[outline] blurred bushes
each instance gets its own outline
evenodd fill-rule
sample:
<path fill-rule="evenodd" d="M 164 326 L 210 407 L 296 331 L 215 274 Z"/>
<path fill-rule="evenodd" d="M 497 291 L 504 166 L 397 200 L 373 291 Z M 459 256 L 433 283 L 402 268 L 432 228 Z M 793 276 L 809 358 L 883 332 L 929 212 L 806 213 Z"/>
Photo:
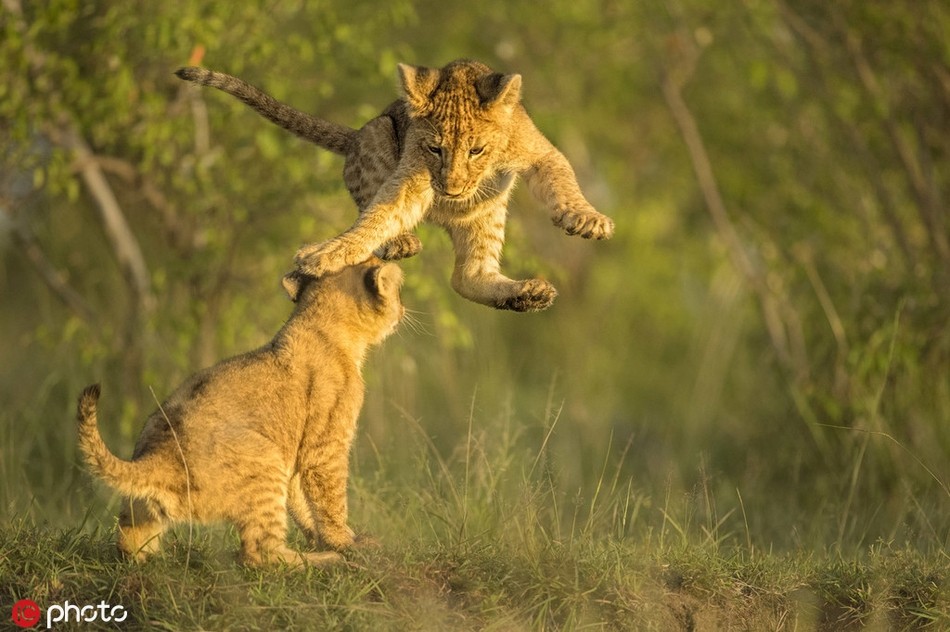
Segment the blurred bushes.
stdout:
<path fill-rule="evenodd" d="M 950 104 L 949 10 L 941 3 L 747 1 L 715 10 L 693 0 L 646 6 L 591 0 L 554 2 L 547 10 L 490 0 L 469 11 L 436 2 L 398 2 L 370 10 L 343 3 L 268 2 L 30 3 L 12 1 L 0 11 L 0 333 L 5 362 L 0 364 L 4 461 L 7 511 L 25 511 L 31 496 L 43 507 L 76 483 L 70 423 L 74 394 L 89 381 L 104 382 L 104 432 L 127 450 L 146 412 L 192 370 L 267 340 L 290 310 L 277 284 L 300 243 L 328 238 L 348 226 L 356 213 L 341 184 L 341 161 L 272 127 L 232 98 L 184 85 L 170 73 L 190 61 L 235 73 L 301 108 L 356 127 L 396 97 L 396 61 L 435 65 L 466 55 L 525 76 L 525 103 L 542 130 L 569 155 L 593 204 L 617 220 L 617 235 L 610 243 L 586 243 L 560 234 L 524 190 L 513 198 L 505 267 L 511 274 L 548 276 L 562 292 L 555 306 L 543 314 L 513 315 L 470 305 L 452 293 L 448 285 L 452 256 L 444 234 L 423 228 L 424 253 L 404 265 L 409 278 L 405 299 L 423 325 L 388 342 L 368 366 L 369 391 L 361 450 L 410 450 L 401 425 L 415 418 L 447 452 L 467 433 L 468 424 L 510 415 L 527 447 L 540 445 L 550 427 L 563 488 L 591 491 L 605 461 L 618 463 L 647 492 L 688 491 L 712 478 L 721 503 L 735 504 L 735 489 L 759 512 L 761 538 L 793 544 L 795 529 L 825 540 L 865 541 L 877 537 L 947 537 L 946 486 L 950 448 L 950 256 L 946 206 Z M 88 185 L 71 134 L 82 140 L 112 191 L 147 268 L 147 287 L 136 287 L 114 239 L 103 228 L 102 201 Z M 697 155 L 672 112 L 665 81 L 674 81 L 705 151 L 728 223 L 716 222 L 708 190 L 697 186 Z"/>

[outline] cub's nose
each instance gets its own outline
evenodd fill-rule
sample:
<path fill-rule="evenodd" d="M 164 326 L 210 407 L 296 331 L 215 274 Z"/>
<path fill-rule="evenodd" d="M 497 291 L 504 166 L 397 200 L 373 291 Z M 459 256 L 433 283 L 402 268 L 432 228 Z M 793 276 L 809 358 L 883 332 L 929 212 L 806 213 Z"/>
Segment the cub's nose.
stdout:
<path fill-rule="evenodd" d="M 464 185 L 447 183 L 444 189 L 444 195 L 447 197 L 454 198 L 463 196 L 465 192 L 465 188 Z"/>

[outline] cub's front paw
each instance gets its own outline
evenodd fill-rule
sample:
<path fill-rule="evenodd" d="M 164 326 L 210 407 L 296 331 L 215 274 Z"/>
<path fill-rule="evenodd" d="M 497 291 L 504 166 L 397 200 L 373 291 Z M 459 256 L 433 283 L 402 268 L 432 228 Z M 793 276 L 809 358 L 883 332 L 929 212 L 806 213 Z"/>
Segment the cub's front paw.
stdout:
<path fill-rule="evenodd" d="M 295 265 L 299 271 L 312 276 L 319 277 L 337 272 L 348 265 L 347 249 L 346 244 L 335 239 L 319 244 L 309 244 L 299 249 L 295 256 Z"/>
<path fill-rule="evenodd" d="M 414 256 L 422 250 L 422 244 L 420 239 L 415 235 L 411 233 L 405 233 L 394 238 L 380 247 L 376 249 L 375 254 L 381 259 L 388 261 L 394 261 Z"/>
<path fill-rule="evenodd" d="M 354 532 L 348 525 L 325 525 L 321 534 L 321 543 L 336 551 L 344 551 L 352 547 L 356 541 L 356 537 Z"/>
<path fill-rule="evenodd" d="M 318 242 L 316 243 L 312 243 L 301 246 L 295 254 L 295 262 L 309 257 L 319 252 L 323 247 L 330 242 Z"/>
<path fill-rule="evenodd" d="M 505 309 L 519 312 L 540 311 L 545 309 L 552 304 L 557 295 L 557 291 L 553 285 L 541 279 L 530 279 L 523 282 L 517 293 L 497 302 L 495 306 L 499 309 Z"/>
<path fill-rule="evenodd" d="M 577 211 L 569 209 L 563 209 L 555 213 L 552 219 L 554 224 L 562 229 L 569 235 L 577 235 L 587 239 L 609 239 L 614 233 L 614 222 L 608 217 L 592 209 L 582 211 Z"/>

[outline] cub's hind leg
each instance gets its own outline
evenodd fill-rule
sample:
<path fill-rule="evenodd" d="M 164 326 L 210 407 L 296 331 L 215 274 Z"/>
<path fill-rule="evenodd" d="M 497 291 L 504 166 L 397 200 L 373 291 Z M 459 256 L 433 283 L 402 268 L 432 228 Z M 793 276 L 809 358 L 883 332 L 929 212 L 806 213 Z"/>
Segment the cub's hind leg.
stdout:
<path fill-rule="evenodd" d="M 122 554 L 140 562 L 159 550 L 161 543 L 160 539 L 167 527 L 167 520 L 162 516 L 160 511 L 149 502 L 141 499 L 126 499 L 120 512 L 117 536 L 117 546 Z"/>

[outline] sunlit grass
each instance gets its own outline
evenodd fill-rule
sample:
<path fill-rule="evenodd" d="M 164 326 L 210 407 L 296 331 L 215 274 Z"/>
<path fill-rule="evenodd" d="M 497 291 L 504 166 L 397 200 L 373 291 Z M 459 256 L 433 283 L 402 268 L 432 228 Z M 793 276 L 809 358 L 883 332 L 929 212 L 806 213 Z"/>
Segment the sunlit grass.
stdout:
<path fill-rule="evenodd" d="M 163 553 L 141 566 L 120 559 L 112 544 L 112 519 L 101 501 L 82 515 L 61 516 L 75 521 L 73 527 L 55 527 L 29 515 L 13 516 L 0 530 L 0 601 L 5 609 L 18 599 L 29 597 L 44 607 L 62 602 L 122 604 L 129 612 L 128 628 L 175 629 L 574 629 L 584 627 L 638 630 L 721 629 L 841 629 L 850 626 L 909 629 L 950 624 L 950 559 L 937 540 L 928 551 L 888 541 L 845 553 L 836 545 L 776 553 L 755 545 L 764 534 L 752 532 L 744 513 L 761 510 L 737 494 L 735 503 L 727 507 L 710 480 L 689 493 L 668 488 L 655 496 L 622 475 L 624 458 L 601 465 L 587 490 L 564 489 L 559 482 L 556 463 L 566 455 L 551 453 L 557 423 L 554 415 L 540 444 L 528 445 L 509 418 L 500 417 L 487 425 L 472 423 L 462 441 L 446 455 L 440 452 L 417 421 L 404 419 L 416 449 L 400 458 L 377 451 L 362 456 L 351 484 L 352 524 L 377 538 L 380 545 L 354 551 L 341 566 L 303 571 L 246 569 L 237 563 L 237 535 L 231 527 L 177 528 L 170 535 Z M 294 532 L 292 545 L 303 546 L 302 538 Z"/>

